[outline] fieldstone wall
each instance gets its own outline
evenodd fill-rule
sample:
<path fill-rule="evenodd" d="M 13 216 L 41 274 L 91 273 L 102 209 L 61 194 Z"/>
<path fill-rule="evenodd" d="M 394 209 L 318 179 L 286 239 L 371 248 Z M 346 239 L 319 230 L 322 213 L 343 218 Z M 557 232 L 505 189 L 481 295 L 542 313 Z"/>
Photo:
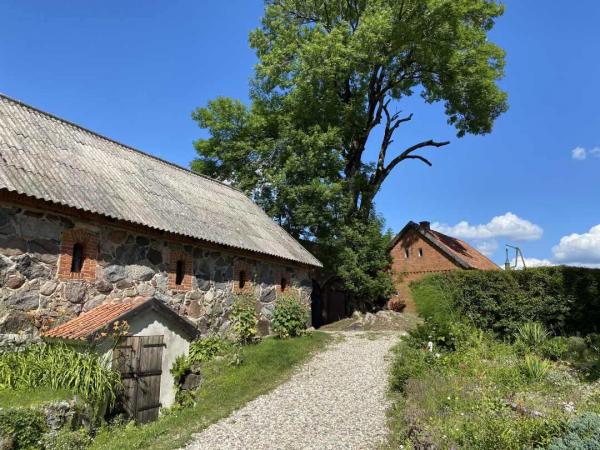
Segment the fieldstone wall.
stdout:
<path fill-rule="evenodd" d="M 81 221 L 48 211 L 37 211 L 3 204 L 0 208 L 0 334 L 26 334 L 35 337 L 41 328 L 54 326 L 107 301 L 118 302 L 135 296 L 156 297 L 196 323 L 202 333 L 224 332 L 228 325 L 228 314 L 234 298 L 234 267 L 241 264 L 245 268 L 255 296 L 261 334 L 269 333 L 269 322 L 277 296 L 278 276 L 285 272 L 290 287 L 308 306 L 312 283 L 307 269 L 281 265 L 276 262 L 250 259 L 226 252 L 186 245 L 120 229 Z M 61 241 L 64 230 L 81 229 L 98 237 L 96 277 L 95 281 L 61 280 L 57 275 Z M 192 260 L 192 288 L 186 292 L 169 289 L 168 275 L 171 252 L 188 255 Z"/>

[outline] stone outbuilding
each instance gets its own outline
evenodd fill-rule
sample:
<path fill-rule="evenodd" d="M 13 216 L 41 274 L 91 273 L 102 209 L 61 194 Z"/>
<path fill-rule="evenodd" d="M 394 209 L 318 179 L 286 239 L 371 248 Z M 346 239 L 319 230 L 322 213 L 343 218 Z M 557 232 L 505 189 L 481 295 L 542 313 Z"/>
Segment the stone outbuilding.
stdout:
<path fill-rule="evenodd" d="M 409 283 L 432 273 L 440 273 L 455 270 L 499 270 L 499 267 L 488 258 L 467 243 L 463 241 L 431 229 L 430 222 L 424 221 L 417 223 L 410 221 L 393 239 L 390 246 L 390 253 L 392 260 L 392 271 L 397 292 L 395 297 L 406 303 L 406 311 L 412 311 L 416 308 L 410 294 Z"/>
<path fill-rule="evenodd" d="M 312 288 L 311 271 L 321 266 L 320 262 L 244 194 L 233 187 L 160 159 L 0 94 L 0 333 L 28 333 L 35 337 L 41 330 L 53 327 L 105 303 L 124 303 L 139 296 L 156 299 L 194 323 L 201 333 L 224 332 L 228 326 L 228 316 L 235 292 L 255 296 L 260 333 L 269 334 L 271 316 L 277 297 L 288 291 L 309 305 Z"/>
<path fill-rule="evenodd" d="M 107 361 L 112 361 L 113 368 L 121 373 L 124 389 L 118 405 L 131 417 L 142 423 L 156 419 L 160 408 L 173 405 L 175 398 L 175 382 L 170 370 L 177 357 L 181 355 L 188 356 L 190 342 L 197 337 L 198 331 L 193 323 L 182 317 L 155 297 L 147 298 L 138 297 L 119 303 L 104 303 L 54 328 L 41 333 L 44 340 L 57 340 L 76 345 L 83 345 L 105 356 Z"/>

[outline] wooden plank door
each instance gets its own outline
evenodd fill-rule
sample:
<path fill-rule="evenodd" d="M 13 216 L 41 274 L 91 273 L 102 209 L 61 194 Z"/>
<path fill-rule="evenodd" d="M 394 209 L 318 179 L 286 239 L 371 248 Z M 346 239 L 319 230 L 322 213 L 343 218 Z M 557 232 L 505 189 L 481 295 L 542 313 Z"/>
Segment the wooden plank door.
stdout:
<path fill-rule="evenodd" d="M 160 405 L 160 384 L 162 372 L 162 353 L 164 345 L 163 336 L 128 336 L 113 350 L 113 368 L 121 373 L 124 389 L 119 402 L 120 409 L 139 423 L 145 423 L 155 420 L 158 416 Z"/>

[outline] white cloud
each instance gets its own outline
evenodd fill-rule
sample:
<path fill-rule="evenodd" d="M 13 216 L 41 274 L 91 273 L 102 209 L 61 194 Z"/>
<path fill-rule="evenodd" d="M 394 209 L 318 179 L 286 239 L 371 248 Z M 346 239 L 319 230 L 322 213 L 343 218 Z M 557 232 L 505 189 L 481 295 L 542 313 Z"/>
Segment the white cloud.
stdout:
<path fill-rule="evenodd" d="M 435 222 L 431 227 L 441 232 L 455 237 L 480 241 L 502 238 L 517 241 L 535 240 L 541 238 L 543 231 L 541 227 L 510 212 L 508 212 L 503 215 L 494 217 L 487 224 L 471 225 L 466 221 L 462 221 L 452 226 Z"/>
<path fill-rule="evenodd" d="M 600 266 L 600 224 L 593 227 L 587 232 L 580 234 L 575 233 L 565 236 L 560 239 L 559 244 L 553 247 L 554 260 L 560 263 L 572 265 L 581 265 L 593 267 Z"/>
<path fill-rule="evenodd" d="M 571 151 L 572 157 L 573 159 L 578 160 L 585 160 L 587 157 L 587 152 L 585 148 L 581 147 L 576 147 Z"/>
<path fill-rule="evenodd" d="M 571 150 L 572 159 L 579 160 L 586 160 L 588 156 L 594 157 L 596 158 L 600 158 L 600 147 L 596 147 L 589 149 L 579 146 Z"/>
<path fill-rule="evenodd" d="M 525 264 L 527 268 L 540 267 L 544 267 L 556 265 L 551 260 L 547 259 L 529 258 L 525 257 L 524 260 L 525 260 Z M 522 262 L 519 258 L 517 265 L 518 269 L 522 267 Z"/>
<path fill-rule="evenodd" d="M 477 243 L 476 246 L 477 250 L 478 250 L 486 256 L 490 258 L 493 254 L 498 248 L 498 242 L 495 240 L 491 240 L 487 241 L 482 241 Z"/>

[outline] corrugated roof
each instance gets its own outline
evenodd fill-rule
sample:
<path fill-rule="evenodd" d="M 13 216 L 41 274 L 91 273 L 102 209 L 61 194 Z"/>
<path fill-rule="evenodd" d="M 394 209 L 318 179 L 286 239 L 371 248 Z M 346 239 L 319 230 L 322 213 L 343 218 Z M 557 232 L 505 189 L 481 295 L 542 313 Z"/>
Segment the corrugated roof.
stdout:
<path fill-rule="evenodd" d="M 127 146 L 0 94 L 0 189 L 6 190 L 117 219 L 180 235 L 320 267 L 321 263 L 239 190 Z"/>

